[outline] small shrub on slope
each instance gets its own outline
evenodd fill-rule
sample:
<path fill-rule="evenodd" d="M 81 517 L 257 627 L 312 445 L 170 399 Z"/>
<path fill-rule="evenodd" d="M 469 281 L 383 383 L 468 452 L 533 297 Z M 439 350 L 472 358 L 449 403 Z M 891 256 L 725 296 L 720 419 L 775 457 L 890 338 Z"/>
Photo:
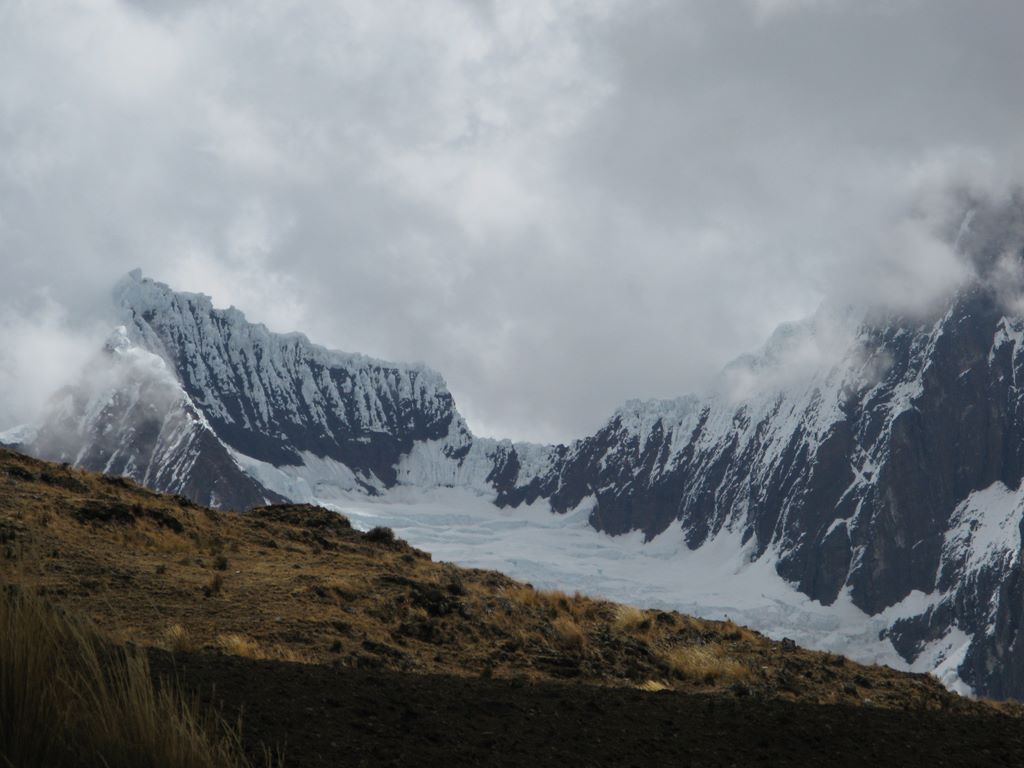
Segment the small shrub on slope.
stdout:
<path fill-rule="evenodd" d="M 393 530 L 388 527 L 378 526 L 368 531 L 364 534 L 364 538 L 368 541 L 376 543 L 391 544 L 395 543 L 396 537 Z"/>

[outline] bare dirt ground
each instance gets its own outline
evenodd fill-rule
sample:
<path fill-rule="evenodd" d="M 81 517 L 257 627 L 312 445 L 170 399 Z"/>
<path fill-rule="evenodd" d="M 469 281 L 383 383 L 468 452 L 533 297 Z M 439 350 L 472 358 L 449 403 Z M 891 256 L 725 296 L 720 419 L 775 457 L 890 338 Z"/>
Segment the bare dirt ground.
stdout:
<path fill-rule="evenodd" d="M 374 672 L 202 655 L 164 656 L 154 660 L 154 669 L 206 694 L 206 700 L 223 701 L 229 717 L 243 709 L 243 730 L 254 749 L 259 741 L 283 745 L 286 766 L 637 766 L 913 766 L 1024 766 L 1024 730 L 1020 719 L 991 710 L 970 713 L 916 708 L 888 709 L 846 705 L 821 705 L 779 700 L 600 687 L 574 684 Z"/>

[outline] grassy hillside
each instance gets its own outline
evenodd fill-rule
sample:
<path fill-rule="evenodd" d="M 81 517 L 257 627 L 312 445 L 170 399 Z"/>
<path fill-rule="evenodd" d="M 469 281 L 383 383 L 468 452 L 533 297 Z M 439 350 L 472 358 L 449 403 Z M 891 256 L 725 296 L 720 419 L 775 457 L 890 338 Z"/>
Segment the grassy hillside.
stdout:
<path fill-rule="evenodd" d="M 173 650 L 205 650 L 250 657 L 410 672 L 540 679 L 573 679 L 595 684 L 681 690 L 728 690 L 736 694 L 901 706 L 910 701 L 937 708 L 961 703 L 931 678 L 855 664 L 837 656 L 788 647 L 734 624 L 699 620 L 681 614 L 633 608 L 578 595 L 539 591 L 496 572 L 469 570 L 438 562 L 382 530 L 359 533 L 340 515 L 313 507 L 279 505 L 240 515 L 199 508 L 186 501 L 149 492 L 128 482 L 40 462 L 4 451 L 0 456 L 0 574 L 89 616 L 113 638 Z"/>
<path fill-rule="evenodd" d="M 184 677 L 213 704 L 212 686 L 231 695 L 236 676 L 248 685 L 251 676 L 305 681 L 306 688 L 386 685 L 407 697 L 432 685 L 439 691 L 458 690 L 461 697 L 485 696 L 476 685 L 526 698 L 570 685 L 579 698 L 624 702 L 622 688 L 678 708 L 697 694 L 700 701 L 727 701 L 753 712 L 776 706 L 839 706 L 844 711 L 930 712 L 965 723 L 979 717 L 1011 721 L 1019 731 L 1018 706 L 965 700 L 946 691 L 931 677 L 857 664 L 836 655 L 808 651 L 727 622 L 704 621 L 676 613 L 639 609 L 579 595 L 540 591 L 495 572 L 464 569 L 440 562 L 394 538 L 387 528 L 359 533 L 340 515 L 310 506 L 276 506 L 241 514 L 214 512 L 182 499 L 155 494 L 126 481 L 74 470 L 0 449 L 0 579 L 80 616 L 111 642 L 146 647 L 160 670 Z M 257 715 L 279 696 L 243 687 L 232 706 Z M 290 736 L 280 713 L 263 721 L 269 736 L 248 732 L 251 753 L 260 740 L 275 744 Z M 352 705 L 344 689 L 318 697 Z M 303 764 L 315 750 L 311 747 L 287 764 Z"/>

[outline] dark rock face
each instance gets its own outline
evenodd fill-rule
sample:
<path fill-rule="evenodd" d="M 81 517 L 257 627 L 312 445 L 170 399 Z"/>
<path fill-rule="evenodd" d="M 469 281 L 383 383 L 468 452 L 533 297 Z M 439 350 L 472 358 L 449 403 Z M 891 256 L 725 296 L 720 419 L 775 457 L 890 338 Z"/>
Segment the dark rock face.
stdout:
<path fill-rule="evenodd" d="M 426 368 L 385 363 L 361 356 L 332 352 L 313 344 L 300 334 L 271 334 L 264 326 L 248 323 L 238 310 L 214 310 L 208 297 L 171 291 L 167 286 L 144 279 L 137 272 L 121 282 L 116 292 L 129 324 L 130 337 L 161 356 L 171 365 L 187 394 L 201 410 L 218 437 L 240 453 L 278 466 L 302 464 L 303 452 L 336 460 L 365 477 L 369 490 L 377 479 L 387 487 L 395 483 L 395 464 L 416 442 L 439 439 L 447 434 L 455 413 L 453 400 L 440 376 Z"/>
<path fill-rule="evenodd" d="M 992 696 L 1024 696 L 1024 651 L 1019 650 L 1024 604 L 1019 531 L 1024 517 L 1024 393 L 1024 322 L 1008 317 L 993 290 L 980 285 L 962 293 L 940 317 L 918 322 L 900 321 L 858 329 L 856 363 L 797 392 L 771 392 L 759 401 L 635 405 L 622 411 L 600 432 L 569 447 L 551 475 L 534 479 L 529 486 L 503 490 L 498 501 L 514 505 L 540 496 L 549 498 L 556 511 L 566 511 L 592 498 L 591 524 L 613 535 L 640 529 L 651 539 L 672 526 L 681 526 L 688 544 L 695 549 L 726 527 L 741 530 L 755 557 L 775 553 L 778 572 L 808 596 L 830 605 L 845 588 L 856 605 L 873 616 L 917 591 L 933 597 L 925 614 L 897 622 L 889 633 L 895 647 L 910 661 L 929 643 L 956 629 L 974 638 L 959 673 L 977 692 Z M 977 516 L 962 511 L 992 487 L 1004 489 L 1011 508 L 1008 532 L 994 549 L 958 532 L 983 529 L 992 504 L 980 498 Z"/>
<path fill-rule="evenodd" d="M 523 485 L 499 488 L 498 503 L 514 505 L 545 496 L 560 513 L 591 499 L 593 527 L 614 535 L 640 529 L 650 540 L 671 526 L 681 527 L 688 545 L 695 549 L 724 529 L 739 530 L 756 558 L 772 553 L 779 573 L 812 598 L 829 605 L 846 589 L 856 606 L 873 616 L 919 592 L 928 596 L 923 614 L 896 621 L 888 635 L 905 658 L 913 660 L 931 643 L 957 630 L 972 639 L 959 674 L 981 694 L 1024 697 L 1024 651 L 1020 650 L 1024 593 L 1021 571 L 1021 527 L 1024 522 L 1024 396 L 1024 326 L 1007 287 L 1020 291 L 1024 256 L 1024 209 L 1018 202 L 1008 210 L 980 212 L 960 234 L 979 277 L 944 306 L 925 318 L 863 317 L 851 327 L 846 350 L 828 371 L 788 377 L 786 367 L 808 339 L 819 339 L 833 320 L 821 316 L 808 323 L 779 330 L 762 355 L 737 361 L 709 399 L 628 404 L 600 432 L 563 449 L 550 472 Z M 756 384 L 738 397 L 727 394 L 736 378 Z"/>
<path fill-rule="evenodd" d="M 54 405 L 32 443 L 21 447 L 24 452 L 43 458 L 72 463 L 81 468 L 127 477 L 158 491 L 181 495 L 203 505 L 236 511 L 282 500 L 242 471 L 157 358 L 144 352 L 119 346 L 116 340 L 95 359 L 78 385 L 59 392 Z"/>
<path fill-rule="evenodd" d="M 997 349 L 989 358 L 1003 319 L 989 295 L 973 291 L 959 300 L 952 311 L 932 323 L 860 331 L 856 367 L 843 374 L 834 373 L 804 391 L 772 393 L 758 402 L 736 405 L 718 400 L 659 417 L 644 433 L 635 428 L 637 413 L 620 413 L 604 430 L 573 447 L 558 474 L 558 483 L 549 480 L 542 491 L 561 512 L 594 495 L 593 525 L 614 535 L 639 528 L 651 539 L 673 524 L 681 524 L 689 546 L 697 548 L 726 525 L 741 525 L 760 556 L 770 545 L 780 553 L 779 572 L 811 597 L 830 604 L 847 585 L 857 606 L 874 614 L 918 589 L 929 593 L 934 588 L 942 541 L 952 511 L 970 494 L 999 480 L 1015 489 L 1021 478 L 1022 421 L 1008 418 L 1008 411 L 1019 408 L 1011 357 L 1017 349 Z M 871 375 L 886 360 L 880 380 Z"/>

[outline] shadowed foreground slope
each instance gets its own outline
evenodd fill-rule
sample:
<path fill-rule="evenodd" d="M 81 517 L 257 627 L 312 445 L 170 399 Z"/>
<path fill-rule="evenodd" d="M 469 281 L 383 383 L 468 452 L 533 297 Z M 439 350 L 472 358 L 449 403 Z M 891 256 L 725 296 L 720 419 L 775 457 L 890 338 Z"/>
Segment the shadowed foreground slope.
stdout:
<path fill-rule="evenodd" d="M 578 684 L 420 675 L 304 666 L 281 662 L 185 655 L 177 658 L 174 666 L 184 684 L 209 692 L 215 684 L 217 700 L 225 700 L 228 715 L 244 707 L 246 731 L 258 750 L 258 740 L 285 744 L 285 766 L 539 766 L 678 767 L 779 766 L 918 766 L 958 768 L 969 766 L 1018 766 L 1024 764 L 1024 730 L 1021 719 L 988 708 L 935 710 L 913 706 L 903 709 L 811 704 L 799 701 L 599 687 Z M 169 656 L 153 662 L 156 669 L 171 669 Z"/>

